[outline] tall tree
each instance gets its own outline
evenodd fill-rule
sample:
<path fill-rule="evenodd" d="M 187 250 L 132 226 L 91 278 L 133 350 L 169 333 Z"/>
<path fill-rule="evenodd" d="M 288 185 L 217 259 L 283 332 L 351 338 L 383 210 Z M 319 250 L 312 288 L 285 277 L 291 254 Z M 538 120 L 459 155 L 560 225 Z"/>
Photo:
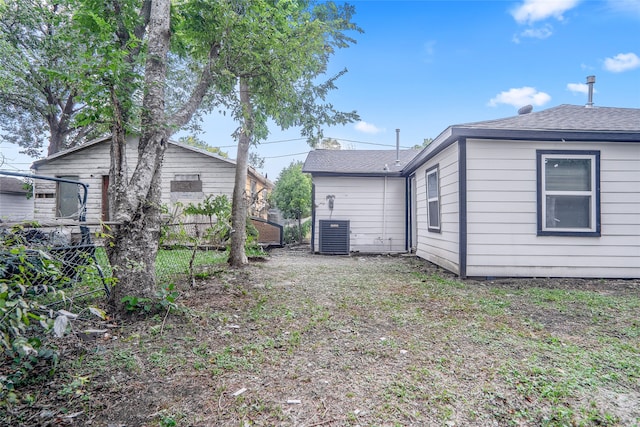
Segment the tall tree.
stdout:
<path fill-rule="evenodd" d="M 236 0 L 226 9 L 220 22 L 223 38 L 220 53 L 220 75 L 233 77 L 233 87 L 226 81 L 220 92 L 227 95 L 224 101 L 240 125 L 235 134 L 238 140 L 232 215 L 233 230 L 229 260 L 231 265 L 240 266 L 247 262 L 244 247 L 245 237 L 244 226 L 247 214 L 246 175 L 249 147 L 268 136 L 267 120 L 272 119 L 281 129 L 299 125 L 302 134 L 312 141 L 319 139 L 321 125 L 343 124 L 358 119 L 355 112 L 341 112 L 325 101 L 328 92 L 336 88 L 335 82 L 346 70 L 317 83 L 327 69 L 327 65 L 336 48 L 348 47 L 354 41 L 346 32 L 361 30 L 351 21 L 354 11 L 353 6 L 345 5 L 339 6 L 331 2 L 315 4 L 306 1 L 284 0 Z M 194 22 L 202 19 L 209 9 L 202 7 L 206 0 L 191 2 L 195 9 L 182 9 L 186 20 Z"/>
<path fill-rule="evenodd" d="M 327 92 L 335 87 L 334 81 L 341 73 L 318 85 L 315 80 L 326 70 L 326 63 L 336 47 L 347 47 L 351 41 L 343 32 L 358 28 L 349 21 L 353 12 L 349 6 L 310 6 L 305 2 L 290 0 L 184 0 L 172 12 L 170 0 L 74 0 L 79 3 L 75 19 L 89 41 L 84 91 L 92 110 L 87 116 L 111 123 L 112 136 L 110 183 L 110 202 L 115 220 L 120 223 L 114 230 L 108 253 L 118 284 L 112 293 L 112 302 L 122 310 L 122 296 L 154 297 L 155 293 L 155 264 L 160 226 L 160 181 L 162 161 L 169 137 L 187 123 L 202 106 L 203 112 L 218 107 L 228 108 L 241 125 L 236 133 L 238 140 L 232 238 L 232 264 L 240 265 L 246 262 L 244 250 L 246 211 L 245 189 L 249 146 L 267 136 L 266 120 L 269 116 L 281 127 L 301 126 L 303 135 L 315 137 L 321 123 L 344 123 L 357 118 L 356 114 L 336 111 L 331 104 L 323 103 Z M 167 82 L 171 60 L 186 66 L 186 73 L 194 78 L 181 84 L 183 104 L 167 107 Z M 131 175 L 127 176 L 125 133 L 139 129 L 138 161 Z"/>
<path fill-rule="evenodd" d="M 78 60 L 84 46 L 74 34 L 71 24 L 72 11 L 63 1 L 49 0 L 0 1 L 0 129 L 5 140 L 20 145 L 25 153 L 35 157 L 40 155 L 43 148 L 48 146 L 48 155 L 78 144 L 96 134 L 97 122 L 87 126 L 78 126 L 75 120 L 84 107 L 78 100 L 79 89 L 78 80 L 71 77 L 73 69 L 81 66 Z"/>
<path fill-rule="evenodd" d="M 75 20 L 90 44 L 86 61 L 91 79 L 85 79 L 85 92 L 93 118 L 110 122 L 112 135 L 109 197 L 113 216 L 119 224 L 114 228 L 107 252 L 118 282 L 111 295 L 112 303 L 122 311 L 122 298 L 127 295 L 151 298 L 155 297 L 155 258 L 157 253 L 160 228 L 160 209 L 161 165 L 169 137 L 187 123 L 201 104 L 214 79 L 211 64 L 215 61 L 217 45 L 206 46 L 202 62 L 202 50 L 194 51 L 190 65 L 198 77 L 179 106 L 166 107 L 169 52 L 173 34 L 171 30 L 171 0 L 107 0 L 78 0 Z M 138 161 L 129 177 L 126 162 L 126 133 L 137 130 L 140 136 L 138 146 Z"/>

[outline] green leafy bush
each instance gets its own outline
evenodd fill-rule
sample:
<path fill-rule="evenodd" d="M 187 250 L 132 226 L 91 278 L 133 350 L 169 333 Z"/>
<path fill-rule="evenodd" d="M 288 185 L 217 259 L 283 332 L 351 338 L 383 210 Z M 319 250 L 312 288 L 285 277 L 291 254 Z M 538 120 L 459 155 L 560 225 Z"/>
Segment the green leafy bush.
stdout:
<path fill-rule="evenodd" d="M 301 234 L 298 225 L 289 226 L 284 228 L 284 244 L 290 244 L 300 242 L 300 236 L 302 236 L 302 240 L 310 234 L 311 226 L 311 221 L 306 221 L 308 222 L 303 223 L 301 229 L 302 231 Z"/>
<path fill-rule="evenodd" d="M 12 238 L 0 239 L 0 257 L 2 261 L 0 269 L 0 345 L 2 349 L 3 362 L 6 367 L 0 376 L 0 401 L 10 401 L 16 396 L 15 389 L 28 377 L 30 372 L 40 365 L 58 361 L 56 352 L 44 345 L 46 334 L 52 330 L 54 325 L 53 312 L 38 302 L 37 296 L 43 293 L 52 293 L 59 292 L 51 285 L 63 276 L 57 264 L 43 253 L 31 250 Z"/>

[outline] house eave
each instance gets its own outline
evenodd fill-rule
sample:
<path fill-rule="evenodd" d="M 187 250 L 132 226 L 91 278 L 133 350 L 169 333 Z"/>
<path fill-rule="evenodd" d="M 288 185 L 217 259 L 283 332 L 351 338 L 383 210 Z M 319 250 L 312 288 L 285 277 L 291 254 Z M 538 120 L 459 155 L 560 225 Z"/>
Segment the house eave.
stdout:
<path fill-rule="evenodd" d="M 403 177 L 402 171 L 388 172 L 383 171 L 381 172 L 328 172 L 324 171 L 320 172 L 306 171 L 302 171 L 312 175 L 312 177 L 386 177 Z"/>
<path fill-rule="evenodd" d="M 521 141 L 539 141 L 565 143 L 570 142 L 597 142 L 640 143 L 640 132 L 630 131 L 589 131 L 567 130 L 542 130 L 520 129 L 484 129 L 460 126 L 452 126 L 445 131 L 433 142 L 409 162 L 402 171 L 403 175 L 407 176 L 414 172 L 418 167 L 441 151 L 462 138 L 473 139 L 508 140 Z"/>

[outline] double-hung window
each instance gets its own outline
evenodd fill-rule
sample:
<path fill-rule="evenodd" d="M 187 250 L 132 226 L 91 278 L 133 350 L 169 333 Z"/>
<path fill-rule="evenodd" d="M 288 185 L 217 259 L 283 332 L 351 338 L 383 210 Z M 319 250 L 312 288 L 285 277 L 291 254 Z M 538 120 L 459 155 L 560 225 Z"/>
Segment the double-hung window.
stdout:
<path fill-rule="evenodd" d="M 537 154 L 538 200 L 538 235 L 555 235 L 600 236 L 600 193 L 599 189 L 600 161 L 600 153 L 596 151 L 547 151 L 539 150 Z"/>
<path fill-rule="evenodd" d="M 427 218 L 428 230 L 434 232 L 440 232 L 441 228 L 440 217 L 440 194 L 439 171 L 438 165 L 426 171 L 426 185 L 427 207 Z"/>

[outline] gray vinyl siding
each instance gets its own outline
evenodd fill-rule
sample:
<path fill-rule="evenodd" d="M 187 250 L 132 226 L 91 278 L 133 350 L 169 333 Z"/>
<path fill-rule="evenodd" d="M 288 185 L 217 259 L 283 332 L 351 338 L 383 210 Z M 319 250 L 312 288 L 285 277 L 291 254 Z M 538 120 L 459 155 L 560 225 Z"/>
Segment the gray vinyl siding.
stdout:
<path fill-rule="evenodd" d="M 638 144 L 609 143 L 555 143 L 512 141 L 489 141 L 467 140 L 467 276 L 555 277 L 640 277 L 640 156 Z M 601 237 L 537 236 L 537 223 L 536 150 L 600 150 L 601 218 Z"/>
<path fill-rule="evenodd" d="M 322 177 L 314 176 L 313 180 L 315 187 L 315 226 L 314 251 L 319 251 L 319 221 L 329 219 L 350 221 L 350 251 L 368 253 L 397 253 L 406 251 L 406 235 L 405 219 L 406 197 L 405 178 L 387 178 L 385 191 L 385 177 Z M 327 195 L 335 195 L 333 212 L 328 208 Z"/>
<path fill-rule="evenodd" d="M 460 269 L 459 260 L 459 195 L 458 144 L 453 144 L 436 155 L 416 170 L 415 175 L 416 181 L 417 231 L 417 238 L 416 255 L 455 273 L 459 273 Z M 441 228 L 440 232 L 427 231 L 426 171 L 436 165 L 439 167 L 440 199 L 440 216 Z"/>

